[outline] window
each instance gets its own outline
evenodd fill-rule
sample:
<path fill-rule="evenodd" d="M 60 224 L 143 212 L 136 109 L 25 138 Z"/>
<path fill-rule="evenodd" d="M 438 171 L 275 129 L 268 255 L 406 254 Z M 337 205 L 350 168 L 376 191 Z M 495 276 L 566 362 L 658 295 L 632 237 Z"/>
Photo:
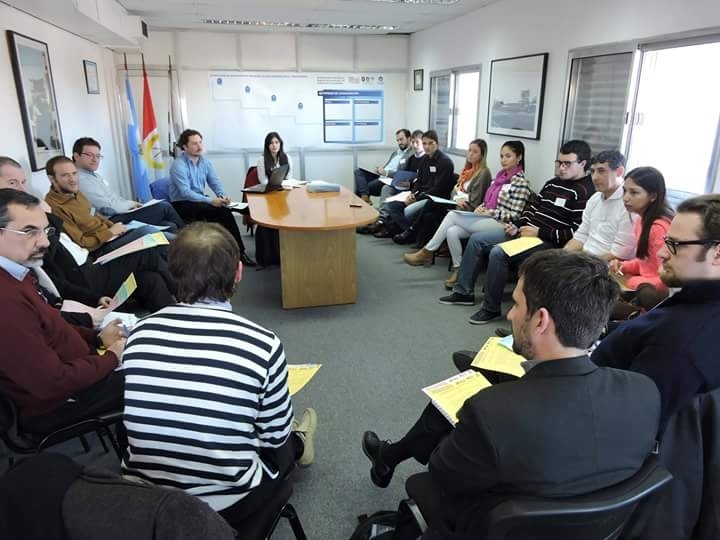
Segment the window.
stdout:
<path fill-rule="evenodd" d="M 632 51 L 621 53 L 573 58 L 571 62 L 570 85 L 568 96 L 568 113 L 566 117 L 563 135 L 563 140 L 580 139 L 587 141 L 594 153 L 621 147 L 624 132 L 629 81 L 631 76 L 633 57 Z"/>
<path fill-rule="evenodd" d="M 720 86 L 720 71 L 714 67 L 720 65 L 720 42 L 659 48 L 649 47 L 642 51 L 637 97 L 634 104 L 628 154 L 628 167 L 651 165 L 663 172 L 668 190 L 678 191 L 693 194 L 712 191 L 716 174 L 720 113 L 720 102 L 717 98 L 717 90 Z"/>
<path fill-rule="evenodd" d="M 621 44 L 609 49 L 571 52 L 570 73 L 562 141 L 578 138 L 588 141 L 594 153 L 607 149 L 621 149 L 628 161 L 628 168 L 650 165 L 659 169 L 664 175 L 670 197 L 676 200 L 695 194 L 716 191 L 720 188 L 720 103 L 716 96 L 720 81 L 720 71 L 711 67 L 720 65 L 720 35 L 706 35 L 678 40 L 666 40 L 643 44 L 639 43 Z"/>
<path fill-rule="evenodd" d="M 479 66 L 454 69 L 448 72 L 434 73 L 430 75 L 430 129 L 437 131 L 441 147 L 464 153 L 469 143 L 477 137 L 479 103 L 480 71 Z"/>

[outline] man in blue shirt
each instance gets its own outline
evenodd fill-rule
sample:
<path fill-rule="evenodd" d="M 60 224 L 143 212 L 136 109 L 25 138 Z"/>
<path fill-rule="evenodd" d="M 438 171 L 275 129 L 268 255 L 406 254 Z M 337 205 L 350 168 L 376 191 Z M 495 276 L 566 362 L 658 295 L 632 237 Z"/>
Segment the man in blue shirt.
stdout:
<path fill-rule="evenodd" d="M 188 129 L 179 134 L 178 145 L 184 152 L 174 160 L 170 170 L 170 199 L 175 209 L 185 222 L 201 221 L 214 222 L 223 226 L 235 239 L 240 249 L 242 263 L 247 266 L 257 265 L 246 253 L 239 229 L 232 212 L 228 207 L 231 199 L 225 195 L 224 188 L 210 161 L 203 157 L 203 137 L 197 130 Z M 205 194 L 206 183 L 215 194 L 215 198 Z"/>

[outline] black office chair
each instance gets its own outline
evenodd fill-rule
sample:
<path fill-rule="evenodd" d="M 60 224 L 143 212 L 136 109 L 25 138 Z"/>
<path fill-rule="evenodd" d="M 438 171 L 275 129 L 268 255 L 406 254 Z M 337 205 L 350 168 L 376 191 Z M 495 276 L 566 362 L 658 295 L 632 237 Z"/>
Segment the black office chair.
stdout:
<path fill-rule="evenodd" d="M 288 520 L 296 540 L 308 540 L 305 533 L 296 510 L 289 501 L 292 494 L 292 488 L 289 480 L 285 479 L 271 500 L 264 504 L 262 508 L 246 521 L 236 526 L 238 537 L 244 540 L 269 540 L 274 532 L 281 518 Z"/>
<path fill-rule="evenodd" d="M 466 540 L 483 537 L 487 540 L 517 540 L 547 538 L 555 540 L 613 540 L 619 538 L 627 521 L 640 501 L 672 480 L 672 476 L 666 469 L 658 467 L 656 459 L 649 459 L 641 469 L 631 478 L 613 486 L 582 496 L 559 499 L 524 497 L 509 498 L 498 505 L 487 514 L 470 521 Z M 477 535 L 481 531 L 485 536 Z"/>
<path fill-rule="evenodd" d="M 0 393 L 0 438 L 9 451 L 8 462 L 12 465 L 15 456 L 33 454 L 40 452 L 47 448 L 78 437 L 87 453 L 90 447 L 84 436 L 89 433 L 95 432 L 100 440 L 105 452 L 109 451 L 103 436 L 107 437 L 119 459 L 122 458 L 120 446 L 110 427 L 122 421 L 122 409 L 70 424 L 48 433 L 33 433 L 24 431 L 19 429 L 16 407 L 10 398 Z"/>

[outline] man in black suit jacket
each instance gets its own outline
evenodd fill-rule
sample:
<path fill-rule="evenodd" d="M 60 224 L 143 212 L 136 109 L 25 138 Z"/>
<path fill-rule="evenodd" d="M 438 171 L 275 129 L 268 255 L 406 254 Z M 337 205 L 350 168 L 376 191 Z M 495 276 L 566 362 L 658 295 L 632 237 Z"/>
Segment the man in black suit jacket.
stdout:
<path fill-rule="evenodd" d="M 619 292 L 603 261 L 586 254 L 547 249 L 530 257 L 520 267 L 520 278 L 513 294 L 514 305 L 508 315 L 513 331 L 515 352 L 525 357 L 525 377 L 488 388 L 469 398 L 460 410 L 455 428 L 430 404 L 410 431 L 397 443 L 382 442 L 374 432 L 365 432 L 362 448 L 372 462 L 371 477 L 376 486 L 387 487 L 397 464 L 412 457 L 424 464 L 429 463 L 429 474 L 412 476 L 407 483 L 408 494 L 416 500 L 431 529 L 442 532 L 463 531 L 469 514 L 491 508 L 509 494 L 562 497 L 584 494 L 621 482 L 638 471 L 654 447 L 660 412 L 659 394 L 653 382 L 641 374 L 595 366 L 585 352 L 599 335 Z"/>

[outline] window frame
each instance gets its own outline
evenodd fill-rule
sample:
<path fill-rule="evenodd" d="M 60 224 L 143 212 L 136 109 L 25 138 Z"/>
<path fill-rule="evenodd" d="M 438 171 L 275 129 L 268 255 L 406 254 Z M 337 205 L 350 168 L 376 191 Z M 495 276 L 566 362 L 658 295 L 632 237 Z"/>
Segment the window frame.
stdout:
<path fill-rule="evenodd" d="M 443 70 L 430 72 L 429 77 L 429 117 L 428 121 L 429 129 L 435 129 L 433 122 L 434 111 L 436 107 L 433 103 L 433 96 L 432 91 L 433 83 L 433 79 L 450 75 L 450 112 L 448 124 L 448 141 L 446 147 L 442 149 L 449 154 L 465 156 L 467 149 L 463 147 L 458 147 L 457 134 L 457 122 L 458 110 L 457 103 L 458 93 L 457 76 L 461 74 L 472 73 L 477 73 L 478 77 L 477 96 L 477 112 L 475 116 L 475 137 L 478 137 L 478 129 L 482 108 L 481 98 L 482 80 L 482 64 L 474 64 L 455 67 Z"/>

